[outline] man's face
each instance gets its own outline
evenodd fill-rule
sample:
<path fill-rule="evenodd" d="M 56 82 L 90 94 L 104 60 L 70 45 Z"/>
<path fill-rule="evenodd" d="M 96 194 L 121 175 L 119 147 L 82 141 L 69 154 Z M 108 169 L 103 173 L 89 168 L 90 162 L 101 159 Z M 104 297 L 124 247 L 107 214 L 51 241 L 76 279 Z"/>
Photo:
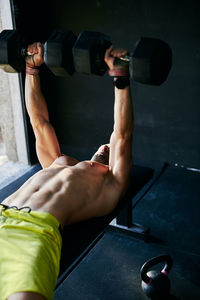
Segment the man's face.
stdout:
<path fill-rule="evenodd" d="M 109 158 L 110 146 L 109 144 L 105 144 L 105 145 L 100 146 L 96 153 L 95 153 L 91 159 L 91 161 L 95 161 L 99 163 L 106 164 L 104 165 L 109 165 Z"/>

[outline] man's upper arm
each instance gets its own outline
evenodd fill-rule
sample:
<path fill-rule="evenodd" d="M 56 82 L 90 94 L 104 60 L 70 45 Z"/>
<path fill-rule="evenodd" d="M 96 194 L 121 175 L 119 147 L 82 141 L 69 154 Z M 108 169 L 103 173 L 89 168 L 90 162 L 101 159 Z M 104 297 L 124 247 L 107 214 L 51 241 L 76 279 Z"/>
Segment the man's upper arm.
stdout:
<path fill-rule="evenodd" d="M 112 169 L 113 179 L 119 189 L 119 193 L 121 193 L 125 192 L 129 182 L 129 178 L 132 165 L 132 135 L 119 138 L 116 137 L 114 133 L 113 133 L 110 140 L 110 161 L 109 163 Z"/>
<path fill-rule="evenodd" d="M 38 158 L 43 168 L 47 168 L 48 167 L 52 164 L 55 159 L 61 155 L 60 147 L 58 141 L 55 131 L 53 127 L 49 122 L 45 120 L 41 120 L 37 125 L 38 126 L 33 126 L 34 133 L 36 138 L 36 150 Z"/>

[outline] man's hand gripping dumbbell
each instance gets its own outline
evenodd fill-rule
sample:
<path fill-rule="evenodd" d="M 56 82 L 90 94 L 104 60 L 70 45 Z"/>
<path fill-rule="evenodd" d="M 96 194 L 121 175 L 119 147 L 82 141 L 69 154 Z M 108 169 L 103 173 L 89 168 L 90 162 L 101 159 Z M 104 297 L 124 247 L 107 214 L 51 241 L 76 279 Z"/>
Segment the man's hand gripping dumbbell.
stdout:
<path fill-rule="evenodd" d="M 34 43 L 28 46 L 27 51 L 27 55 L 25 59 L 26 63 L 26 74 L 33 75 L 39 74 L 39 68 L 44 62 L 44 49 L 43 45 L 39 42 L 35 43 Z"/>

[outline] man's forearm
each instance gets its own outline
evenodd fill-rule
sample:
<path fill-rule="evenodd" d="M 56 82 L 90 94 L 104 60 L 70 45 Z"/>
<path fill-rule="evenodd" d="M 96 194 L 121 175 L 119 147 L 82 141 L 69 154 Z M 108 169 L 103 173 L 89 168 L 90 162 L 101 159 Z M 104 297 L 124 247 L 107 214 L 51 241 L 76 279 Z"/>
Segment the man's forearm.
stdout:
<path fill-rule="evenodd" d="M 27 73 L 25 83 L 25 96 L 26 106 L 31 122 L 33 126 L 36 126 L 38 122 L 42 119 L 46 121 L 49 121 L 49 116 L 47 107 L 46 102 L 41 90 L 40 85 L 40 79 L 39 75 L 28 75 Z"/>
<path fill-rule="evenodd" d="M 133 107 L 132 102 L 131 91 L 129 86 L 128 86 L 123 89 L 119 89 L 115 87 L 115 92 L 114 90 L 115 95 L 114 114 L 114 132 L 115 136 L 121 138 L 130 137 L 132 134 L 134 124 L 133 113 Z"/>

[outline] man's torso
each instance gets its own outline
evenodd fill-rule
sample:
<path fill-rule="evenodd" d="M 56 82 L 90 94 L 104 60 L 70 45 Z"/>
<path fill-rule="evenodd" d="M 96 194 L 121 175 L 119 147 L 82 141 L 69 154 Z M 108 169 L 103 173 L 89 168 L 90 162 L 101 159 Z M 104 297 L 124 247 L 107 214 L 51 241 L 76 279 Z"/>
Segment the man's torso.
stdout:
<path fill-rule="evenodd" d="M 65 157 L 60 157 L 48 168 L 42 170 L 29 179 L 21 188 L 2 202 L 4 205 L 21 207 L 28 206 L 33 210 L 38 210 L 48 212 L 55 216 L 62 225 L 69 224 L 100 215 L 106 214 L 108 209 L 107 202 L 109 207 L 109 197 L 118 198 L 119 195 L 112 189 L 112 176 L 109 167 L 95 162 L 87 161 L 80 162 L 73 166 L 66 165 Z"/>

